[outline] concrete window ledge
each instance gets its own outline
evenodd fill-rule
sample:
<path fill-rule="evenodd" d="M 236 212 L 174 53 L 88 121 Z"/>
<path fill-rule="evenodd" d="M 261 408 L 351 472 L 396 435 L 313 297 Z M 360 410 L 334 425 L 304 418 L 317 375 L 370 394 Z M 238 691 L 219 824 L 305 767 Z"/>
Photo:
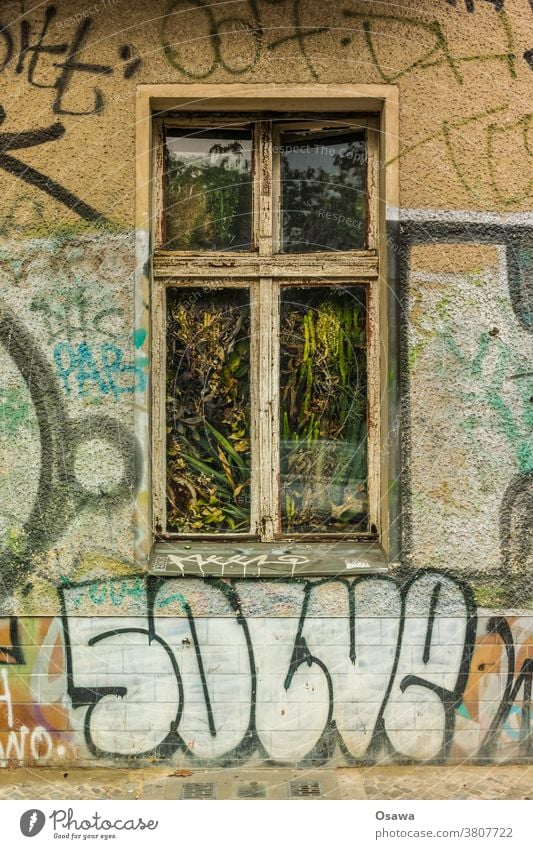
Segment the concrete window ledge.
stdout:
<path fill-rule="evenodd" d="M 150 574 L 165 576 L 278 578 L 291 577 L 353 575 L 384 573 L 388 571 L 387 559 L 380 545 L 375 541 L 340 542 L 336 541 L 302 543 L 285 540 L 272 543 L 243 542 L 205 542 L 185 541 L 156 543 L 152 549 L 148 570 Z"/>

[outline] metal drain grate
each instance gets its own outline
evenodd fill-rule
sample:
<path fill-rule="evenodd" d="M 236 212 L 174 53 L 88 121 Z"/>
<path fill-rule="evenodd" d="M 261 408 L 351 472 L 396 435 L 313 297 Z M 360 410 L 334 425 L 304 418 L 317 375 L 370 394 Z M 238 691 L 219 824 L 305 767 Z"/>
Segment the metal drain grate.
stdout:
<path fill-rule="evenodd" d="M 321 787 L 318 781 L 289 781 L 289 798 L 322 798 L 322 792 Z"/>
<path fill-rule="evenodd" d="M 215 799 L 215 785 L 212 783 L 207 783 L 191 782 L 183 785 L 181 797 L 183 799 Z"/>
<path fill-rule="evenodd" d="M 248 798 L 266 798 L 266 792 L 264 786 L 255 781 L 253 781 L 247 784 L 240 785 L 237 790 L 237 798 L 247 799 Z"/>

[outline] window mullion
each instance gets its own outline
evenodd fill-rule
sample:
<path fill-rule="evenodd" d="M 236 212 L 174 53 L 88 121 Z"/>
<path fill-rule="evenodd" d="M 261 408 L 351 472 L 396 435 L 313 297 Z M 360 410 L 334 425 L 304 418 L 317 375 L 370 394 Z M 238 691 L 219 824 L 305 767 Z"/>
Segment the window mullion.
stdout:
<path fill-rule="evenodd" d="M 164 182 L 165 166 L 165 130 L 162 121 L 155 119 L 153 129 L 152 170 L 154 177 L 152 184 L 152 223 L 153 241 L 155 246 L 159 246 L 164 245 L 165 237 L 165 186 Z"/>
<path fill-rule="evenodd" d="M 258 533 L 263 541 L 271 541 L 279 531 L 279 431 L 278 424 L 279 412 L 279 376 L 278 372 L 279 346 L 279 285 L 270 278 L 262 278 L 259 283 L 258 331 L 259 351 L 258 384 L 257 389 L 258 403 L 255 429 L 258 435 L 259 516 Z"/>
<path fill-rule="evenodd" d="M 153 526 L 156 533 L 166 532 L 166 500 L 165 496 L 167 479 L 166 458 L 166 288 L 160 281 L 154 280 L 152 303 L 153 325 L 151 357 L 152 363 L 152 426 L 153 438 L 152 461 L 152 478 L 154 482 L 152 505 L 152 514 Z"/>
<path fill-rule="evenodd" d="M 368 217 L 367 226 L 367 248 L 373 250 L 377 250 L 378 244 L 378 216 L 379 182 L 380 175 L 379 162 L 379 137 L 377 125 L 370 121 L 366 132 L 367 152 L 367 213 Z"/>
<path fill-rule="evenodd" d="M 280 130 L 278 125 L 273 125 L 272 130 L 273 149 L 272 156 L 272 250 L 275 255 L 281 251 L 281 180 L 280 157 Z"/>
<path fill-rule="evenodd" d="M 272 126 L 271 122 L 260 121 L 256 126 L 256 145 L 258 153 L 257 160 L 258 166 L 256 188 L 257 186 L 258 202 L 256 209 L 257 220 L 255 224 L 259 256 L 272 256 Z"/>
<path fill-rule="evenodd" d="M 250 343 L 251 377 L 250 393 L 251 407 L 251 481 L 250 492 L 251 496 L 250 527 L 252 534 L 260 535 L 261 525 L 261 497 L 262 485 L 260 472 L 259 459 L 261 455 L 261 429 L 259 412 L 261 387 L 261 367 L 260 356 L 261 346 L 260 331 L 261 323 L 260 300 L 260 281 L 257 279 L 252 282 L 250 289 L 251 303 L 251 338 Z"/>
<path fill-rule="evenodd" d="M 368 446 L 368 485 L 369 519 L 370 529 L 380 529 L 379 517 L 380 485 L 380 374 L 379 364 L 380 348 L 379 317 L 379 303 L 377 291 L 375 286 L 369 285 L 367 289 L 367 338 L 368 412 L 367 418 Z"/>

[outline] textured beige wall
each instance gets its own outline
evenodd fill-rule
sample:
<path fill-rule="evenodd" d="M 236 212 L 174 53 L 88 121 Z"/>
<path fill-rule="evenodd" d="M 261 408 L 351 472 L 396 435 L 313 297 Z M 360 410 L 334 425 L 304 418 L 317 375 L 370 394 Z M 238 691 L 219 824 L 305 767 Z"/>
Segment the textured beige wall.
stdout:
<path fill-rule="evenodd" d="M 528 210 L 531 191 L 531 88 L 533 80 L 533 59 L 523 58 L 533 46 L 533 13 L 527 0 L 508 0 L 504 3 L 472 0 L 475 11 L 469 14 L 462 0 L 453 5 L 447 2 L 366 3 L 347 0 L 332 3 L 258 0 L 229 3 L 174 2 L 165 16 L 166 3 L 102 0 L 92 5 L 83 2 L 59 2 L 42 45 L 71 44 L 80 20 L 89 28 L 78 61 L 105 67 L 106 74 L 74 70 L 59 108 L 82 115 L 54 114 L 55 83 L 66 54 L 41 53 L 36 59 L 32 86 L 28 80 L 28 67 L 37 54 L 28 53 L 19 64 L 21 19 L 30 22 L 33 40 L 41 30 L 47 6 L 36 8 L 13 1 L 2 4 L 2 18 L 7 27 L 0 44 L 2 103 L 7 114 L 1 131 L 19 133 L 61 123 L 66 131 L 60 140 L 22 150 L 19 159 L 58 181 L 121 227 L 132 226 L 134 191 L 134 90 L 138 83 L 202 81 L 216 82 L 395 83 L 401 91 L 401 202 L 403 207 L 426 207 L 442 209 Z M 13 211 L 17 232 L 45 232 L 79 224 L 78 216 L 51 202 L 40 192 L 30 192 L 18 178 L 3 174 L 5 212 Z M 120 58 L 120 49 L 130 43 L 132 60 L 141 59 L 140 67 L 126 80 L 133 67 Z M 101 112 L 94 114 L 97 88 L 101 93 Z M 14 58 L 6 62 L 11 44 Z"/>
<path fill-rule="evenodd" d="M 7 596 L 16 588 L 22 609 L 55 611 L 57 581 L 78 574 L 78 563 L 90 562 L 95 573 L 95 550 L 132 564 L 134 531 L 133 397 L 146 383 L 149 366 L 142 338 L 133 336 L 135 152 L 135 91 L 138 84 L 189 83 L 393 84 L 400 88 L 400 109 L 400 295 L 404 308 L 402 385 L 406 480 L 390 482 L 412 493 L 404 505 L 404 553 L 410 566 L 459 569 L 475 576 L 526 569 L 531 553 L 528 517 L 531 507 L 531 288 L 531 201 L 533 137 L 530 112 L 533 81 L 533 10 L 528 0 L 387 3 L 244 0 L 233 2 L 65 2 L 54 6 L 4 2 L 0 54 L 2 133 L 0 236 L 0 282 L 3 308 L 2 439 L 0 542 Z M 29 573 L 42 590 L 32 595 L 25 582 Z M 20 323 L 20 334 L 11 334 L 13 315 Z M 108 561 L 102 558 L 100 572 L 108 575 Z M 460 210 L 457 239 L 451 230 Z M 14 339 L 21 337 L 16 363 Z"/>
<path fill-rule="evenodd" d="M 231 764 L 275 758 L 285 763 L 344 765 L 353 759 L 532 760 L 527 685 L 532 663 L 533 363 L 531 342 L 533 257 L 532 175 L 533 0 L 406 0 L 402 4 L 343 0 L 153 0 L 58 0 L 56 6 L 19 1 L 0 6 L 0 763 L 108 763 L 124 757 L 182 765 Z M 149 493 L 138 479 L 149 458 L 149 445 L 135 445 L 135 412 L 142 408 L 150 365 L 144 328 L 134 329 L 135 233 L 135 94 L 137 85 L 191 82 L 260 84 L 397 84 L 400 97 L 400 211 L 392 209 L 386 234 L 391 256 L 389 284 L 399 307 L 389 330 L 401 355 L 398 370 L 387 373 L 392 396 L 398 386 L 402 404 L 391 405 L 387 452 L 402 432 L 402 472 L 388 483 L 402 498 L 401 564 L 385 576 L 260 582 L 174 578 L 157 584 L 135 564 L 134 499 L 149 507 Z"/>

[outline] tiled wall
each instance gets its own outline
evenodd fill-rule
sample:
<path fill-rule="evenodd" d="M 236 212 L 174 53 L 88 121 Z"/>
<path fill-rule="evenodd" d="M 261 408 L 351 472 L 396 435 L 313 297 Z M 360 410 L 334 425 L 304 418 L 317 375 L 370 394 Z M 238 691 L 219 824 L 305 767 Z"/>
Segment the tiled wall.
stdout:
<path fill-rule="evenodd" d="M 468 587 L 437 572 L 425 572 L 404 586 L 386 578 L 293 582 L 219 581 L 130 579 L 65 587 L 61 592 L 62 617 L 4 619 L 0 698 L 2 762 L 74 763 L 165 760 L 177 764 L 284 763 L 294 765 L 347 764 L 361 762 L 525 760 L 531 756 L 530 707 L 533 666 L 533 617 L 480 617 Z M 78 616 L 80 603 L 101 615 Z M 265 607 L 264 617 L 256 614 L 258 603 Z"/>

